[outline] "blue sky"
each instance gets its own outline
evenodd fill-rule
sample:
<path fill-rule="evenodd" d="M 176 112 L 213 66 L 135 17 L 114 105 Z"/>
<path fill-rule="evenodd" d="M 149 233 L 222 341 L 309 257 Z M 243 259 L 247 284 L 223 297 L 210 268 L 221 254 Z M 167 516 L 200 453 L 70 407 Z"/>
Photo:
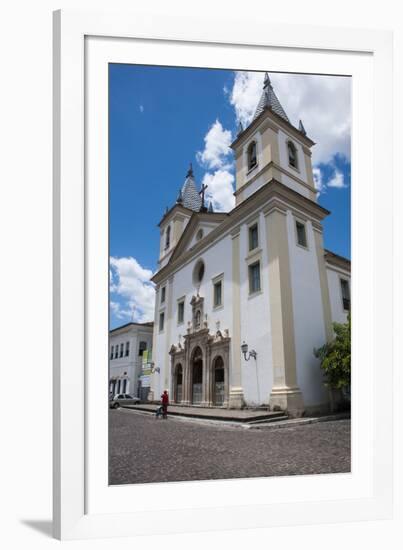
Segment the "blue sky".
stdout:
<path fill-rule="evenodd" d="M 132 320 L 141 322 L 152 318 L 154 289 L 148 279 L 156 269 L 159 246 L 159 230 L 157 226 L 167 206 L 172 207 L 191 161 L 198 186 L 203 181 L 209 185 L 208 192 L 216 210 L 230 210 L 233 201 L 234 171 L 232 153 L 228 146 L 235 136 L 239 121 L 248 125 L 261 93 L 263 74 L 205 69 L 195 69 L 111 64 L 109 68 L 110 194 L 111 329 Z M 314 174 L 321 204 L 333 213 L 324 221 L 325 248 L 350 258 L 350 80 L 345 77 L 328 77 L 269 73 L 274 89 L 291 122 L 296 125 L 301 117 L 307 133 L 317 144 L 313 149 Z"/>

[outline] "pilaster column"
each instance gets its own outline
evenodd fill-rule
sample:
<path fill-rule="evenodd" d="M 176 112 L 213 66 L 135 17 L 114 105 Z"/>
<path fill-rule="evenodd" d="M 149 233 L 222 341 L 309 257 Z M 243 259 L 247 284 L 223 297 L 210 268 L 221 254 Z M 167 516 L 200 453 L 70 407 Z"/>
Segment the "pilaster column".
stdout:
<path fill-rule="evenodd" d="M 173 342 L 169 341 L 171 340 L 172 305 L 173 297 L 172 298 L 173 291 L 173 275 L 168 280 L 168 282 L 166 286 L 167 304 L 165 320 L 166 326 L 165 328 L 166 332 L 166 337 L 165 342 L 166 346 L 165 355 L 164 367 L 163 380 L 163 390 L 169 390 L 169 381 L 170 377 L 169 374 L 170 368 L 169 351 Z"/>
<path fill-rule="evenodd" d="M 155 299 L 154 324 L 153 329 L 153 338 L 152 359 L 155 361 L 157 357 L 158 327 L 159 317 L 159 311 L 158 307 L 160 296 L 160 291 L 159 287 L 156 288 Z M 157 385 L 160 375 L 154 371 L 150 375 L 150 389 L 148 393 L 147 400 L 150 401 L 154 401 L 156 394 L 158 398 L 158 392 Z M 156 365 L 154 366 L 162 367 L 162 365 Z"/>
<path fill-rule="evenodd" d="M 224 407 L 228 407 L 229 403 L 229 354 L 227 350 L 224 355 L 224 401 L 223 405 Z"/>
<path fill-rule="evenodd" d="M 208 354 L 207 345 L 203 350 L 203 360 L 202 377 L 203 375 L 202 382 L 202 399 L 200 405 L 204 407 L 208 406 L 208 400 L 207 393 L 208 395 L 207 384 L 207 380 L 208 358 Z"/>
<path fill-rule="evenodd" d="M 205 369 L 206 375 L 205 384 L 206 394 L 205 399 L 206 405 L 207 407 L 211 407 L 213 405 L 212 400 L 211 377 L 211 350 L 209 346 L 210 345 L 207 345 L 206 352 L 206 371 Z"/>
<path fill-rule="evenodd" d="M 182 392 L 182 404 L 187 405 L 189 405 L 189 367 L 190 369 L 188 355 L 186 352 L 185 357 L 183 368 Z"/>
<path fill-rule="evenodd" d="M 313 230 L 318 266 L 322 302 L 325 333 L 327 342 L 330 342 L 333 338 L 333 332 L 330 301 L 329 290 L 324 254 L 322 229 L 321 225 L 315 223 L 313 226 Z"/>
<path fill-rule="evenodd" d="M 269 275 L 269 290 L 272 344 L 273 385 L 269 400 L 270 407 L 277 406 L 295 416 L 300 416 L 304 410 L 303 397 L 297 383 L 296 361 L 294 323 L 288 237 L 286 211 L 280 206 L 273 206 L 265 213 L 266 219 L 266 229 Z"/>
<path fill-rule="evenodd" d="M 240 409 L 244 403 L 244 397 L 241 376 L 241 331 L 240 324 L 241 326 L 240 289 L 240 233 L 238 227 L 232 234 L 232 309 L 233 313 L 232 326 L 233 334 L 231 340 L 232 361 L 231 366 L 229 399 L 228 404 L 229 408 Z"/>

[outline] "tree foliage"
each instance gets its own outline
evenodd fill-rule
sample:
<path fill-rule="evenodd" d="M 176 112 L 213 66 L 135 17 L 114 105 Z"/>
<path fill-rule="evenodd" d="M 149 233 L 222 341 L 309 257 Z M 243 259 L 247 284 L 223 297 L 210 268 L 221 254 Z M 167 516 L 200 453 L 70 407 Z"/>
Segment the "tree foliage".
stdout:
<path fill-rule="evenodd" d="M 314 355 L 319 358 L 321 367 L 324 373 L 326 385 L 331 388 L 343 390 L 349 388 L 351 381 L 351 317 L 349 313 L 347 324 L 333 323 L 333 328 L 335 335 L 334 340 L 325 344 L 320 349 L 314 349 Z"/>

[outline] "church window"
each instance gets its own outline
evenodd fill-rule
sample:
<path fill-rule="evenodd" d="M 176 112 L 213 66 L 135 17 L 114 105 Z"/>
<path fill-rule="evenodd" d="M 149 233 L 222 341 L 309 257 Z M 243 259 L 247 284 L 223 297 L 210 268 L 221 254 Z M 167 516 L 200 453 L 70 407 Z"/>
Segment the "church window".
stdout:
<path fill-rule="evenodd" d="M 164 303 L 166 298 L 166 287 L 164 287 L 166 286 L 162 287 L 161 292 L 161 303 Z"/>
<path fill-rule="evenodd" d="M 258 242 L 258 227 L 257 222 L 250 227 L 249 228 L 249 250 L 251 251 L 257 248 L 259 243 Z"/>
<path fill-rule="evenodd" d="M 171 228 L 169 225 L 166 230 L 165 241 L 165 249 L 169 249 L 170 245 L 170 240 Z"/>
<path fill-rule="evenodd" d="M 249 293 L 252 294 L 260 291 L 261 289 L 260 274 L 260 261 L 259 261 L 249 265 Z"/>
<path fill-rule="evenodd" d="M 200 260 L 196 263 L 194 270 L 193 271 L 193 281 L 195 285 L 199 285 L 203 279 L 205 271 L 204 261 Z"/>
<path fill-rule="evenodd" d="M 125 352 L 125 356 L 127 357 L 129 356 L 130 346 L 130 342 L 126 342 Z"/>
<path fill-rule="evenodd" d="M 340 279 L 342 297 L 343 309 L 346 311 L 350 311 L 350 291 L 349 284 L 348 280 L 344 279 Z"/>
<path fill-rule="evenodd" d="M 119 347 L 117 344 L 115 347 L 115 359 L 117 359 L 119 354 Z"/>
<path fill-rule="evenodd" d="M 220 280 L 214 284 L 214 307 L 220 307 L 222 304 L 222 281 Z"/>
<path fill-rule="evenodd" d="M 298 160 L 297 151 L 295 145 L 290 141 L 288 141 L 287 144 L 289 165 L 294 168 L 298 170 Z"/>
<path fill-rule="evenodd" d="M 164 312 L 161 312 L 159 318 L 159 330 L 160 332 L 164 330 L 164 320 L 165 316 Z"/>
<path fill-rule="evenodd" d="M 112 360 L 114 356 L 114 346 L 111 346 L 110 359 Z"/>
<path fill-rule="evenodd" d="M 138 355 L 141 356 L 143 356 L 144 351 L 147 349 L 147 343 L 143 341 L 141 341 L 139 345 L 139 351 Z"/>
<path fill-rule="evenodd" d="M 195 320 L 195 328 L 198 329 L 200 328 L 201 324 L 201 313 L 199 309 L 196 313 Z"/>
<path fill-rule="evenodd" d="M 177 320 L 178 324 L 182 324 L 184 321 L 184 302 L 183 300 L 179 302 L 178 303 L 178 316 Z"/>
<path fill-rule="evenodd" d="M 297 244 L 301 246 L 307 248 L 307 242 L 306 229 L 305 224 L 299 221 L 296 221 L 296 226 Z"/>
<path fill-rule="evenodd" d="M 248 170 L 250 170 L 254 168 L 257 164 L 257 152 L 256 143 L 257 142 L 253 141 L 249 144 L 247 151 L 247 160 Z"/>

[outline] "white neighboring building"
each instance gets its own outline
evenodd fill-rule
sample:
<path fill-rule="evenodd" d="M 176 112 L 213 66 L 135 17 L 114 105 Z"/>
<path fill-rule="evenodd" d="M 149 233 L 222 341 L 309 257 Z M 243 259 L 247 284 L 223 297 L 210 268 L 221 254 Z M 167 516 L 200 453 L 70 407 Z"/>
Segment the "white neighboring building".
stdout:
<path fill-rule="evenodd" d="M 114 395 L 118 393 L 128 393 L 135 396 L 139 396 L 139 378 L 142 373 L 142 362 L 144 350 L 152 350 L 153 326 L 153 322 L 149 323 L 129 323 L 110 331 L 109 338 L 109 392 Z"/>
<path fill-rule="evenodd" d="M 266 74 L 262 96 L 253 119 L 246 129 L 241 128 L 232 146 L 236 163 L 236 206 L 230 213 L 215 213 L 204 205 L 204 200 L 198 192 L 191 167 L 175 204 L 160 221 L 160 245 L 159 268 L 153 279 L 156 284 L 156 299 L 153 346 L 154 371 L 150 398 L 158 398 L 164 389 L 169 390 L 171 401 L 184 405 L 213 406 L 236 408 L 266 404 L 299 415 L 306 411 L 322 410 L 328 407 L 328 393 L 324 385 L 318 361 L 312 351 L 333 338 L 332 321 L 345 321 L 350 307 L 350 261 L 324 250 L 322 221 L 330 212 L 318 204 L 311 164 L 311 148 L 315 143 L 307 136 L 301 121 L 298 129 L 291 124 L 272 88 L 270 80 Z M 256 352 L 256 358 L 240 351 L 243 343 Z"/>

